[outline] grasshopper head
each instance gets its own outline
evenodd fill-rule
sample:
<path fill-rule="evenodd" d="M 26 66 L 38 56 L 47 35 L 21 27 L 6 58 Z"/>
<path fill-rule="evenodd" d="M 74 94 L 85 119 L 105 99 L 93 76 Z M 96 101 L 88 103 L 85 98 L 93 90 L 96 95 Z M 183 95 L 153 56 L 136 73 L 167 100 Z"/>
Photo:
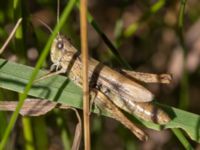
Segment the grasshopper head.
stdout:
<path fill-rule="evenodd" d="M 62 61 L 63 57 L 66 56 L 67 52 L 71 50 L 69 48 L 71 44 L 70 43 L 64 36 L 60 35 L 58 35 L 54 40 L 51 47 L 51 59 L 53 63 L 58 64 Z"/>

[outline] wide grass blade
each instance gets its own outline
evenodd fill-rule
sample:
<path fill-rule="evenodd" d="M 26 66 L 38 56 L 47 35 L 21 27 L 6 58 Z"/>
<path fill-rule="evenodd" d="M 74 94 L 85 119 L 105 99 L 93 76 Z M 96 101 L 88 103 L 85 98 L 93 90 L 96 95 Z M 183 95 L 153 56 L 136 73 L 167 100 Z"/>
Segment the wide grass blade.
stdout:
<path fill-rule="evenodd" d="M 33 85 L 28 94 L 28 95 L 40 98 L 49 99 L 49 100 L 70 105 L 70 106 L 78 108 L 82 108 L 82 90 L 67 78 L 63 76 L 58 75 L 53 77 L 52 77 L 39 82 Z M 137 122 L 147 127 L 153 129 L 157 130 L 161 130 L 165 128 L 180 128 L 184 130 L 189 136 L 193 140 L 200 142 L 200 116 L 192 113 L 175 108 L 166 105 L 156 104 L 162 107 L 169 115 L 172 119 L 171 122 L 164 126 L 159 125 L 141 120 Z M 21 93 L 26 85 L 31 75 L 33 68 L 24 65 L 18 64 L 1 59 L 0 60 L 0 87 Z M 39 71 L 39 77 L 46 73 L 44 71 Z M 108 115 L 109 114 L 103 114 Z"/>

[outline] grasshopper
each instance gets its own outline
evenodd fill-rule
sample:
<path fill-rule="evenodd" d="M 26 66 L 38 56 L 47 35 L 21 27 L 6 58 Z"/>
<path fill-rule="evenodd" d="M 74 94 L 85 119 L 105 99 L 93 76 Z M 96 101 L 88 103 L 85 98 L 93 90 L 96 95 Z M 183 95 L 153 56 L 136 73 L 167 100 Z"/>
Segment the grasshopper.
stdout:
<path fill-rule="evenodd" d="M 96 102 L 101 108 L 104 107 L 114 116 L 117 112 L 121 111 L 117 108 L 119 108 L 131 114 L 138 116 L 138 117 L 148 121 L 152 121 L 159 124 L 164 124 L 169 123 L 170 119 L 166 113 L 152 104 L 151 102 L 155 96 L 143 86 L 134 81 L 137 80 L 149 83 L 157 82 L 164 83 L 170 83 L 172 77 L 168 74 L 163 74 L 159 75 L 146 73 L 135 72 L 123 70 L 119 71 L 112 69 L 96 60 L 92 58 L 89 58 L 89 75 L 90 95 L 95 98 Z M 56 72 L 51 73 L 46 76 L 45 77 L 63 73 L 67 73 L 68 77 L 77 85 L 82 88 L 82 66 L 81 55 L 79 51 L 73 46 L 69 40 L 62 35 L 58 34 L 54 40 L 51 47 L 51 52 L 50 56 L 53 63 L 51 67 L 50 71 L 56 70 Z M 142 131 L 136 127 L 132 127 L 134 134 L 142 140 L 146 140 L 146 134 Z M 113 117 L 118 120 L 122 119 L 126 116 L 118 116 L 119 113 L 116 115 L 120 118 Z M 127 126 L 127 120 L 121 122 Z M 130 126 L 127 127 L 130 129 Z"/>
<path fill-rule="evenodd" d="M 161 110 L 157 108 L 156 114 L 154 114 L 155 109 L 153 105 L 149 102 L 153 100 L 154 96 L 151 92 L 141 85 L 127 77 L 126 75 L 129 75 L 136 79 L 143 81 L 150 82 L 156 82 L 156 80 L 160 78 L 160 83 L 169 83 L 171 79 L 171 76 L 167 74 L 158 75 L 133 72 L 133 74 L 129 71 L 123 70 L 119 72 L 114 70 L 92 58 L 89 58 L 89 79 L 90 89 L 96 89 L 100 91 L 106 95 L 110 100 L 120 108 L 130 113 L 138 116 L 143 119 L 152 121 L 160 124 L 164 124 L 169 121 L 169 117 Z M 61 35 L 58 35 L 54 40 L 51 47 L 51 59 L 53 63 L 50 70 L 56 69 L 55 74 L 67 73 L 70 79 L 77 85 L 81 87 L 82 85 L 82 74 L 81 72 L 82 68 L 82 64 L 80 54 L 77 50 L 71 43 L 68 39 Z"/>
<path fill-rule="evenodd" d="M 162 83 L 167 84 L 171 82 L 172 78 L 170 74 L 163 74 L 159 75 L 155 74 L 145 73 L 123 70 L 115 70 L 107 66 L 92 58 L 89 58 L 89 74 L 88 72 L 89 80 L 89 85 L 91 90 L 90 94 L 98 93 L 102 92 L 105 96 L 105 99 L 108 99 L 114 103 L 115 105 L 131 114 L 138 116 L 138 117 L 148 121 L 152 121 L 159 124 L 165 124 L 171 120 L 166 113 L 149 102 L 153 100 L 154 96 L 150 91 L 140 84 L 136 82 L 136 80 L 148 83 Z M 53 63 L 50 69 L 52 72 L 55 68 L 56 71 L 45 76 L 45 78 L 54 75 L 63 73 L 67 73 L 68 77 L 77 85 L 82 88 L 82 64 L 81 55 L 79 51 L 73 46 L 69 39 L 59 33 L 58 34 L 51 46 L 50 56 Z M 57 2 L 57 23 L 59 23 L 59 8 L 60 4 L 59 0 Z M 49 30 L 50 27 L 44 23 L 43 23 Z M 93 92 L 97 90 L 99 92 Z M 50 32 L 52 31 L 50 28 Z"/>

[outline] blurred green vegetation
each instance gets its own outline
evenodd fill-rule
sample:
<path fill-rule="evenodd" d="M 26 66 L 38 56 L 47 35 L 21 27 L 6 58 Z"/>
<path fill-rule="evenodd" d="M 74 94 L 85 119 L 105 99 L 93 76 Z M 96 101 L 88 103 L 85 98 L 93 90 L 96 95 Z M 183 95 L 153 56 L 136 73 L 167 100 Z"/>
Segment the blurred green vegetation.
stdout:
<path fill-rule="evenodd" d="M 161 73 L 168 72 L 173 74 L 174 78 L 174 82 L 169 86 L 151 85 L 149 87 L 156 95 L 159 102 L 198 114 L 200 105 L 198 105 L 199 95 L 200 76 L 198 56 L 200 47 L 198 45 L 200 35 L 199 20 L 200 3 L 196 0 L 192 1 L 167 1 L 163 0 L 151 1 L 98 1 L 96 0 L 89 3 L 89 9 L 88 22 L 90 23 L 88 36 L 90 52 L 93 57 L 114 68 L 131 68 L 140 71 L 146 72 Z M 0 1 L 0 46 L 4 43 L 14 25 L 21 16 L 23 21 L 15 36 L 6 49 L 1 55 L 1 58 L 30 66 L 35 66 L 39 57 L 51 34 L 37 19 L 42 20 L 52 28 L 56 25 L 56 15 L 57 2 L 45 0 L 28 1 L 22 0 L 10 0 L 6 1 Z M 42 117 L 28 118 L 20 117 L 17 121 L 10 137 L 5 149 L 69 149 L 73 136 L 74 127 L 76 120 L 73 113 L 64 111 L 55 110 Z M 92 119 L 92 149 L 133 149 L 182 149 L 183 147 L 170 131 L 164 131 L 158 132 L 145 129 L 150 135 L 151 141 L 144 143 L 139 142 L 129 131 L 113 120 L 105 117 L 101 118 L 94 115 Z M 67 21 L 63 22 L 63 26 L 60 32 L 70 38 L 72 42 L 78 48 L 80 47 L 79 18 L 79 8 L 74 6 Z M 0 112 L 0 139 L 2 139 L 10 118 L 10 113 Z M 21 94 L 0 88 L 0 100 L 18 100 Z M 48 56 L 46 60 L 43 64 L 43 68 L 49 68 L 51 62 Z M 67 6 L 68 1 L 61 1 L 60 13 Z M 186 136 L 188 140 L 193 147 L 199 148 L 199 144 L 191 140 Z M 183 136 L 178 135 L 180 142 Z M 175 131 L 175 135 L 180 133 Z M 186 142 L 182 139 L 182 143 Z"/>

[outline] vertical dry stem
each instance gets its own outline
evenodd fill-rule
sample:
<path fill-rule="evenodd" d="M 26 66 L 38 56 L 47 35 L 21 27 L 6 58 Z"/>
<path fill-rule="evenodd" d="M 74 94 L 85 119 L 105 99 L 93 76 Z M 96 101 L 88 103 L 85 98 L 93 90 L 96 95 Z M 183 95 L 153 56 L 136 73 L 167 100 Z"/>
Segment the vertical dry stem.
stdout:
<path fill-rule="evenodd" d="M 83 110 L 84 128 L 84 142 L 85 150 L 90 150 L 90 124 L 89 107 L 89 93 L 88 76 L 88 53 L 87 36 L 87 17 L 86 19 L 87 11 L 87 0 L 81 0 L 80 7 L 80 13 L 81 31 L 81 50 L 82 54 L 83 72 Z"/>

